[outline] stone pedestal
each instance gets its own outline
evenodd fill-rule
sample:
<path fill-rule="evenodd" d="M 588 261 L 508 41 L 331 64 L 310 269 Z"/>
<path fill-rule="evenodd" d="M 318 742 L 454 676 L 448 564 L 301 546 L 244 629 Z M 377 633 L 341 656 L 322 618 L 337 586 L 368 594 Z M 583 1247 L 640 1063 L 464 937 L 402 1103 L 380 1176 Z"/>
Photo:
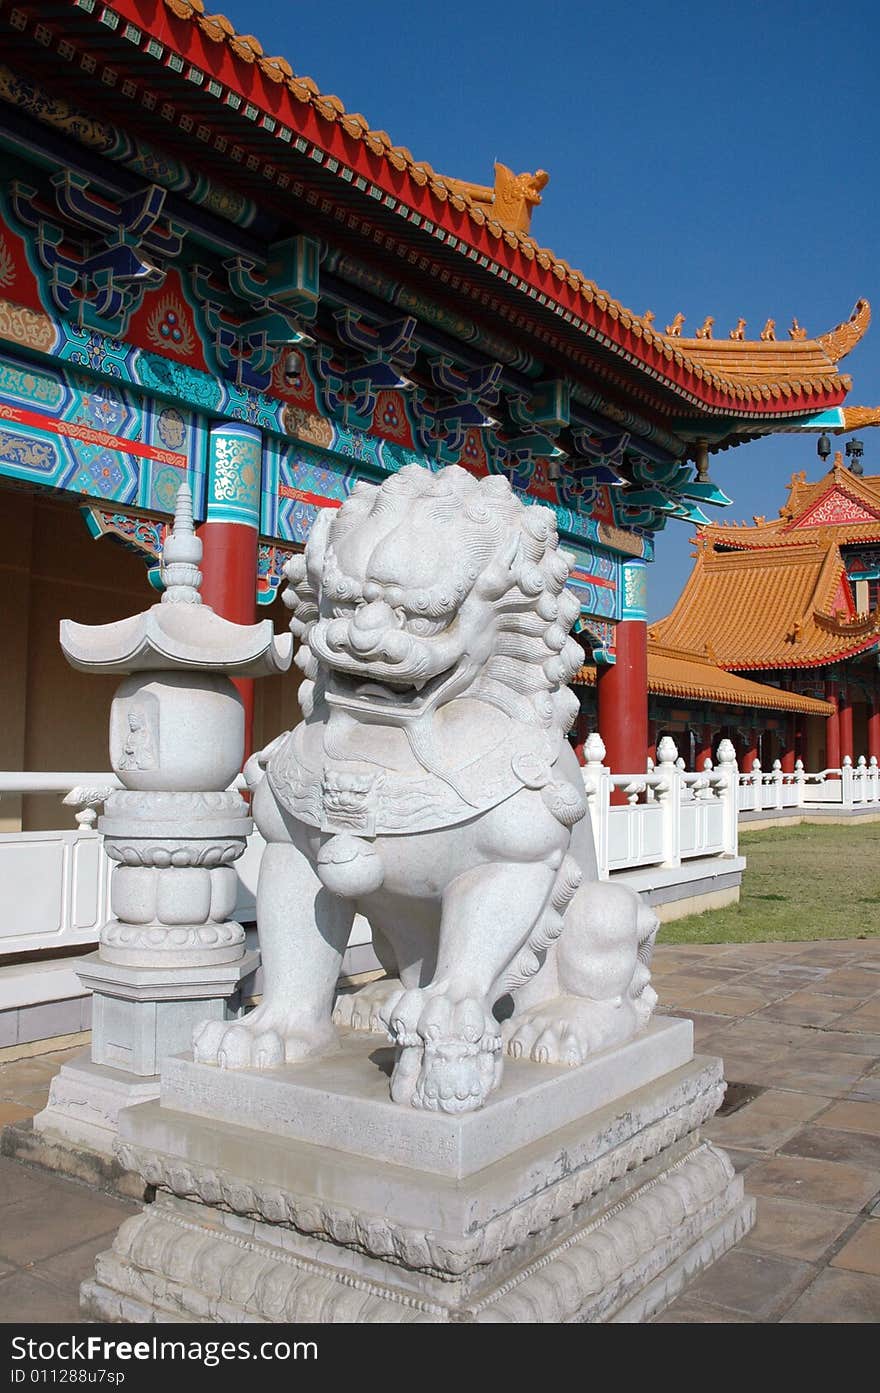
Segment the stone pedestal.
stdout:
<path fill-rule="evenodd" d="M 498 1091 L 480 1111 L 457 1116 L 404 1109 L 387 1100 L 391 1052 L 384 1037 L 344 1032 L 335 1058 L 246 1075 L 178 1058 L 163 1065 L 161 1100 L 128 1109 L 120 1119 L 119 1160 L 157 1188 L 156 1202 L 125 1223 L 82 1291 L 84 1309 L 96 1319 L 116 1321 L 519 1322 L 551 1323 L 643 1320 L 665 1307 L 692 1276 L 732 1246 L 753 1222 L 753 1207 L 724 1152 L 701 1139 L 699 1126 L 716 1112 L 725 1091 L 720 1061 L 692 1056 L 690 1022 L 660 1019 L 644 1035 L 571 1070 L 511 1059 Z"/>
<path fill-rule="evenodd" d="M 98 952 L 80 960 L 77 969 L 82 982 L 93 991 L 92 1049 L 63 1066 L 52 1082 L 47 1107 L 34 1118 L 34 1130 L 47 1140 L 64 1142 L 111 1160 L 121 1109 L 159 1096 L 159 1071 L 163 1058 L 188 1048 L 194 1027 L 206 1019 L 236 1019 L 242 1012 L 242 988 L 258 969 L 259 954 L 251 951 L 234 962 L 192 967 L 143 968 L 107 963 Z"/>

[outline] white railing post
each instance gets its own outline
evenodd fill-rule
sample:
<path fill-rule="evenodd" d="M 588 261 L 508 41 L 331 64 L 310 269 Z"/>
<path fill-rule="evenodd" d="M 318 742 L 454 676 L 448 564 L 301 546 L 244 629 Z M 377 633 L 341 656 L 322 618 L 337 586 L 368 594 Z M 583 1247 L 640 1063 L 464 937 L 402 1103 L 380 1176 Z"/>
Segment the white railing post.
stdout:
<path fill-rule="evenodd" d="M 665 868 L 679 867 L 681 863 L 681 841 L 680 830 L 681 822 L 682 772 L 678 765 L 678 750 L 673 740 L 665 735 L 657 745 L 658 769 L 663 781 L 657 786 L 657 802 L 661 805 L 663 814 L 662 831 L 662 844 L 663 858 L 661 865 Z"/>
<path fill-rule="evenodd" d="M 870 786 L 870 795 L 871 801 L 876 802 L 880 799 L 880 768 L 878 768 L 878 762 L 877 757 L 872 755 L 869 762 L 869 771 L 868 775 Z"/>
<path fill-rule="evenodd" d="M 854 799 L 860 804 L 865 804 L 868 800 L 867 773 L 867 762 L 865 756 L 861 755 L 858 759 L 854 774 Z"/>
<path fill-rule="evenodd" d="M 753 758 L 752 767 L 750 773 L 752 800 L 752 810 L 761 811 L 763 807 L 762 788 L 763 790 L 763 779 L 762 768 L 760 758 Z"/>
<path fill-rule="evenodd" d="M 723 806 L 723 856 L 736 856 L 738 852 L 738 839 L 739 809 L 738 804 L 739 774 L 734 747 L 730 740 L 724 738 L 719 745 L 717 753 L 717 770 L 724 778 L 719 785 L 718 794 Z"/>
<path fill-rule="evenodd" d="M 852 808 L 853 804 L 853 771 L 852 760 L 850 756 L 846 755 L 843 759 L 841 774 L 842 782 L 842 804 L 844 808 Z"/>
<path fill-rule="evenodd" d="M 802 759 L 798 758 L 795 763 L 794 780 L 796 790 L 795 799 L 795 807 L 802 807 L 804 802 L 805 776 L 804 767 Z"/>
<path fill-rule="evenodd" d="M 772 782 L 774 797 L 772 806 L 778 809 L 782 809 L 784 805 L 783 800 L 783 785 L 784 779 L 781 762 L 779 759 L 773 761 L 771 778 Z"/>
<path fill-rule="evenodd" d="M 592 826 L 597 863 L 597 872 L 600 879 L 609 878 L 608 857 L 608 826 L 611 796 L 610 772 L 604 764 L 606 748 L 599 734 L 594 732 L 588 735 L 583 747 L 585 760 L 582 770 L 586 799 Z"/>

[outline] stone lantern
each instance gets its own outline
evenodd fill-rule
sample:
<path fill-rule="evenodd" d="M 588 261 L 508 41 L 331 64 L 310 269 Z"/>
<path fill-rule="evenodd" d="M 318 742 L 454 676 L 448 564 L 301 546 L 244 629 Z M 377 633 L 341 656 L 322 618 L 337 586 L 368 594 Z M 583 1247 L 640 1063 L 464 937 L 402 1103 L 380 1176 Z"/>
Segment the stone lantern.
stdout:
<path fill-rule="evenodd" d="M 231 677 L 257 677 L 287 670 L 291 657 L 291 635 L 275 636 L 271 620 L 244 626 L 223 619 L 200 599 L 202 542 L 194 533 L 191 492 L 185 483 L 178 492 L 173 530 L 165 542 L 161 571 L 165 587 L 161 601 L 137 616 L 106 625 L 61 624 L 61 646 L 69 662 L 79 671 L 122 676 L 110 709 L 110 764 L 123 788 L 99 791 L 105 807 L 97 825 L 114 866 L 110 886 L 112 917 L 102 926 L 99 950 L 78 964 L 79 976 L 94 993 L 91 1056 L 67 1064 L 55 1080 L 47 1109 L 35 1121 L 36 1130 L 110 1154 L 119 1108 L 157 1095 L 161 1059 L 189 1048 L 193 1026 L 204 1020 L 230 1018 L 240 1011 L 240 984 L 257 969 L 258 954 L 246 952 L 244 929 L 233 918 L 237 894 L 236 860 L 243 854 L 252 826 L 248 805 L 233 785 L 244 757 L 244 705 Z"/>

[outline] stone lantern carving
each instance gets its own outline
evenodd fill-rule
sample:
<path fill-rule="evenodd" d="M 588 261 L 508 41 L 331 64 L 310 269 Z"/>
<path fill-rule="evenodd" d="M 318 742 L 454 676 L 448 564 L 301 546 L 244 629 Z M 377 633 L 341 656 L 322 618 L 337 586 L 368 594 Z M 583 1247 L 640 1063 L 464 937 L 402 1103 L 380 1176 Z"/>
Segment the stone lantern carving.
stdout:
<path fill-rule="evenodd" d="M 101 929 L 99 952 L 79 963 L 80 978 L 94 993 L 92 1052 L 85 1080 L 82 1060 L 64 1068 L 38 1126 L 108 1150 L 112 1141 L 100 1131 L 113 1126 L 118 1107 L 158 1092 L 156 1077 L 163 1057 L 187 1048 L 195 1023 L 237 1014 L 227 1001 L 257 965 L 257 955 L 246 951 L 244 930 L 233 918 L 237 892 L 235 862 L 243 853 L 253 825 L 245 798 L 232 787 L 244 758 L 244 706 L 231 676 L 253 677 L 284 671 L 290 665 L 292 637 L 276 637 L 270 620 L 247 626 L 226 621 L 203 603 L 200 595 L 202 542 L 194 533 L 191 493 L 186 483 L 179 488 L 173 529 L 165 544 L 161 569 L 165 587 L 161 600 L 140 615 L 98 627 L 63 620 L 60 637 L 66 659 L 80 671 L 121 676 L 110 713 L 110 763 L 123 788 L 103 791 L 104 811 L 98 822 L 107 854 L 115 864 L 111 878 L 111 917 Z M 105 1072 L 131 1074 L 148 1084 L 133 1091 Z M 75 1073 L 76 1109 L 64 1106 Z"/>
<path fill-rule="evenodd" d="M 194 534 L 191 494 L 185 483 L 178 492 L 174 528 L 164 547 L 162 574 L 166 586 L 161 601 L 137 616 L 100 627 L 62 621 L 61 646 L 69 662 L 80 671 L 125 675 L 112 703 L 110 721 L 111 766 L 124 787 L 108 795 L 98 827 L 104 834 L 106 852 L 116 864 L 110 886 L 114 916 L 101 931 L 102 960 L 139 966 L 197 966 L 234 961 L 244 953 L 244 931 L 230 919 L 237 898 L 234 863 L 243 852 L 252 824 L 242 794 L 229 788 L 240 769 L 244 752 L 244 707 L 229 674 L 253 677 L 286 670 L 290 662 L 291 636 L 276 637 L 270 620 L 247 627 L 222 619 L 200 597 L 202 541 Z"/>

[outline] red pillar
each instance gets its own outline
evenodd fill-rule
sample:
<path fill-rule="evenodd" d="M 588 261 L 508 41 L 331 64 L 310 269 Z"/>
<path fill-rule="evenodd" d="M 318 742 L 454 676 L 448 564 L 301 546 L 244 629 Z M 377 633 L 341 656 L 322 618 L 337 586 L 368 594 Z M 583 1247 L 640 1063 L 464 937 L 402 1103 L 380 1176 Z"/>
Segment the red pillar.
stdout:
<path fill-rule="evenodd" d="M 807 719 L 805 715 L 798 715 L 795 720 L 794 737 L 794 743 L 795 763 L 799 759 L 806 765 L 807 735 Z"/>
<path fill-rule="evenodd" d="M 751 773 L 754 761 L 759 758 L 760 736 L 757 731 L 750 729 L 746 734 L 746 749 L 744 750 L 741 767 L 743 772 Z"/>
<path fill-rule="evenodd" d="M 880 763 L 880 695 L 875 695 L 869 704 L 867 722 L 868 760 L 874 755 Z"/>
<path fill-rule="evenodd" d="M 701 729 L 700 740 L 699 738 L 696 757 L 695 772 L 701 772 L 705 765 L 707 759 L 711 761 L 713 753 L 712 746 L 712 738 L 713 728 L 709 725 L 704 725 Z"/>
<path fill-rule="evenodd" d="M 642 773 L 646 766 L 648 744 L 647 661 L 647 623 L 642 620 L 625 620 L 618 623 L 616 637 L 616 662 L 612 665 L 599 665 L 597 683 L 599 732 L 606 747 L 606 763 L 614 773 Z"/>
<path fill-rule="evenodd" d="M 840 751 L 841 759 L 849 755 L 850 760 L 854 760 L 853 709 L 849 691 L 845 689 L 840 693 L 839 704 Z"/>
<path fill-rule="evenodd" d="M 234 622 L 249 625 L 256 622 L 256 600 L 262 445 L 261 432 L 254 427 L 235 422 L 224 422 L 212 426 L 210 431 L 206 501 L 206 521 L 198 531 L 204 546 L 201 598 L 221 616 Z M 245 728 L 245 760 L 253 750 L 254 680 L 250 679 L 233 679 L 244 704 Z"/>
<path fill-rule="evenodd" d="M 841 764 L 841 739 L 838 703 L 838 683 L 832 679 L 826 679 L 825 688 L 825 699 L 835 707 L 833 714 L 826 717 L 826 768 L 838 768 Z"/>
<path fill-rule="evenodd" d="M 781 765 L 784 773 L 794 773 L 796 755 L 795 751 L 796 739 L 796 729 L 797 719 L 793 714 L 786 718 L 784 733 L 784 747 L 781 757 Z"/>
<path fill-rule="evenodd" d="M 647 632 L 646 590 L 647 574 L 645 560 L 633 559 L 625 562 L 621 568 L 620 619 L 616 626 L 616 662 L 612 665 L 599 665 L 597 671 L 598 727 L 606 749 L 606 763 L 614 773 L 640 773 L 646 770 L 648 747 Z M 614 795 L 614 802 L 625 801 L 623 793 Z"/>
<path fill-rule="evenodd" d="M 197 531 L 204 545 L 201 594 L 203 602 L 224 618 L 237 623 L 249 625 L 256 623 L 257 546 L 255 537 L 249 528 L 227 523 L 208 521 Z M 251 754 L 253 742 L 254 679 L 232 678 L 245 706 L 245 760 Z"/>
<path fill-rule="evenodd" d="M 576 755 L 580 764 L 583 765 L 585 761 L 584 754 L 584 744 L 589 734 L 589 717 L 582 709 L 578 715 L 575 728 L 576 734 L 575 746 L 574 747 Z"/>

